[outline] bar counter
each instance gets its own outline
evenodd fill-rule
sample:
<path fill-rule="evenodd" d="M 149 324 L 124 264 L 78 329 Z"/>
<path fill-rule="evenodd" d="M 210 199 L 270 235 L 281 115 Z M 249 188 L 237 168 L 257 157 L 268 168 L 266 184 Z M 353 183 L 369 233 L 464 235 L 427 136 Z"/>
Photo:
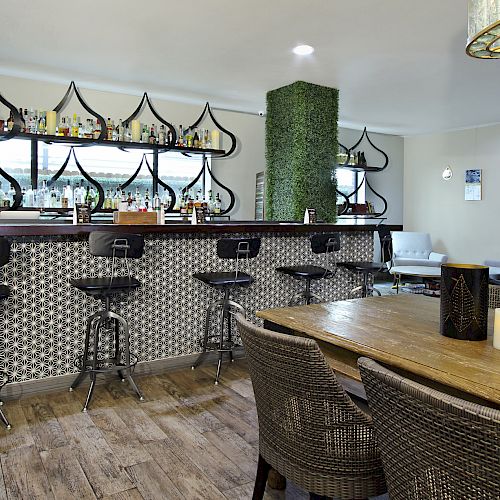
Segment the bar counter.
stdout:
<path fill-rule="evenodd" d="M 235 298 L 247 311 L 249 318 L 256 321 L 255 311 L 287 305 L 291 296 L 302 288 L 303 284 L 274 271 L 278 266 L 314 263 L 325 265 L 324 256 L 312 254 L 310 246 L 309 235 L 319 232 L 339 232 L 342 239 L 337 261 L 355 261 L 372 260 L 375 224 L 319 224 L 311 225 L 282 223 L 226 222 L 210 224 L 123 225 L 103 224 L 80 225 L 47 223 L 33 224 L 22 223 L 0 225 L 0 234 L 11 240 L 11 260 L 3 269 L 2 282 L 11 286 L 11 297 L 3 304 L 2 335 L 2 365 L 8 369 L 12 383 L 5 388 L 6 395 L 40 390 L 33 387 L 55 388 L 68 386 L 76 369 L 75 364 L 82 352 L 86 319 L 100 307 L 97 301 L 74 289 L 69 283 L 70 278 L 98 277 L 110 275 L 110 260 L 92 257 L 88 251 L 88 232 L 102 230 L 123 233 L 141 233 L 145 235 L 145 252 L 142 259 L 130 261 L 132 274 L 142 283 L 142 287 L 112 306 L 130 322 L 131 349 L 139 358 L 138 372 L 152 371 L 147 367 L 172 364 L 176 366 L 190 365 L 194 353 L 199 353 L 205 310 L 210 300 L 219 294 L 191 277 L 196 272 L 234 270 L 234 261 L 219 259 L 216 254 L 216 241 L 223 236 L 247 236 L 260 237 L 262 241 L 259 256 L 251 260 L 248 271 L 256 280 L 251 287 L 236 292 Z M 328 300 L 346 299 L 349 290 L 359 283 L 359 277 L 340 267 L 334 277 L 313 284 L 314 291 Z M 402 226 L 391 226 L 398 231 Z M 29 384 L 14 384 L 25 381 Z"/>

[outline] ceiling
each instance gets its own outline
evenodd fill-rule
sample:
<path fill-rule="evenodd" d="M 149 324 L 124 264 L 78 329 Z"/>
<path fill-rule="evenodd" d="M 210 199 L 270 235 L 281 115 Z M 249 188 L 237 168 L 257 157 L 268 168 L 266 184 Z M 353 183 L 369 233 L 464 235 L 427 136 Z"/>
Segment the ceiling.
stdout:
<path fill-rule="evenodd" d="M 340 125 L 356 128 L 367 125 L 370 130 L 401 135 L 410 135 L 500 123 L 500 101 L 498 97 L 500 61 L 474 60 L 465 55 L 467 31 L 467 0 L 250 0 L 194 0 L 183 2 L 167 0 L 59 2 L 53 1 L 3 0 L 1 17 L 0 74 L 66 83 L 73 78 L 80 86 L 137 94 L 147 90 L 152 96 L 198 103 L 208 99 L 213 106 L 255 113 L 265 109 L 266 91 L 300 80 L 338 88 L 340 92 Z M 292 54 L 291 49 L 298 43 L 312 44 L 316 50 L 312 56 L 302 57 Z"/>

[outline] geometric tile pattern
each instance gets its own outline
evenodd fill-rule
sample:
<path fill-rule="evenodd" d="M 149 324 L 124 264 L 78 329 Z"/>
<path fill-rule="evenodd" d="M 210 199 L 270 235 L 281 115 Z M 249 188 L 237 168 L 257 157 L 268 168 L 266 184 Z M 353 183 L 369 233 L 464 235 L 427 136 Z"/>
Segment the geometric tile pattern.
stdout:
<path fill-rule="evenodd" d="M 1 305 L 0 367 L 7 368 L 12 382 L 43 378 L 76 372 L 75 363 L 82 350 L 86 318 L 100 308 L 98 302 L 70 286 L 69 279 L 110 275 L 110 260 L 89 255 L 87 238 L 78 236 L 56 236 L 51 237 L 11 237 L 11 260 L 2 270 L 0 281 L 11 286 L 11 297 Z M 205 311 L 210 299 L 218 298 L 218 292 L 191 278 L 195 272 L 234 270 L 234 262 L 216 257 L 216 240 L 236 235 L 208 235 L 195 233 L 191 234 L 147 234 L 143 259 L 130 261 L 131 272 L 143 285 L 112 307 L 129 321 L 132 351 L 141 361 L 165 358 L 199 352 Z M 257 279 L 252 286 L 237 292 L 234 299 L 246 308 L 249 319 L 256 321 L 255 310 L 286 305 L 291 295 L 300 289 L 302 284 L 275 271 L 275 267 L 305 263 L 325 264 L 325 256 L 312 254 L 308 234 L 252 233 L 241 236 L 261 237 L 262 241 L 259 256 L 251 260 L 248 272 Z M 338 261 L 371 261 L 373 254 L 373 232 L 343 232 L 341 236 L 341 250 L 338 254 Z M 334 278 L 313 283 L 313 290 L 328 300 L 347 299 L 347 292 L 361 282 L 357 276 L 340 267 Z"/>

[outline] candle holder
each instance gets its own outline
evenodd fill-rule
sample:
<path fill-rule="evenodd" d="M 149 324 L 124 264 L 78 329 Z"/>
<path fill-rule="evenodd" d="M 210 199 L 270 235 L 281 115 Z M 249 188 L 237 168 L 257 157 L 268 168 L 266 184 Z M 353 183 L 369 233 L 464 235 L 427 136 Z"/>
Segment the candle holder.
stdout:
<path fill-rule="evenodd" d="M 488 310 L 488 289 L 489 270 L 487 266 L 464 264 L 442 264 L 441 269 L 440 333 L 444 336 L 461 340 L 480 341 L 487 339 Z"/>

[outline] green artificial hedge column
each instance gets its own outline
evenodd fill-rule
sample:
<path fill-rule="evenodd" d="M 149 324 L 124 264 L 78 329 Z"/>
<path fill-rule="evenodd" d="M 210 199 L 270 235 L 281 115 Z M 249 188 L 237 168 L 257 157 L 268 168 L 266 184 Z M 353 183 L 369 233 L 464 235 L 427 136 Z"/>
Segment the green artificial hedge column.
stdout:
<path fill-rule="evenodd" d="M 336 194 L 336 181 L 334 170 L 338 146 L 337 138 L 338 90 L 301 81 L 292 84 L 267 93 L 266 144 L 266 202 L 265 211 L 267 220 L 303 220 L 305 208 L 316 208 L 318 219 L 333 223 L 337 217 Z"/>

